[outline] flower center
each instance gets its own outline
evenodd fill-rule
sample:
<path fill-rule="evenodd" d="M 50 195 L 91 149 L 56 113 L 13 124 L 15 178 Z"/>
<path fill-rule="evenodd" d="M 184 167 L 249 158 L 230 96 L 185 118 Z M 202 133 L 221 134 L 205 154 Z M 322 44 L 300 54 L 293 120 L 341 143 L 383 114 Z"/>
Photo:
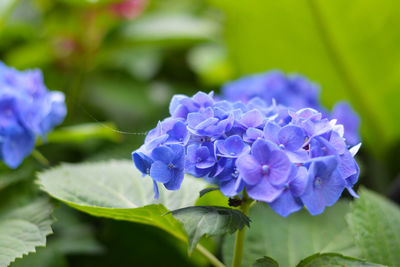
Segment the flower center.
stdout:
<path fill-rule="evenodd" d="M 201 156 L 200 158 L 199 156 L 197 159 L 197 162 L 201 162 L 202 160 Z"/>
<path fill-rule="evenodd" d="M 233 179 L 234 178 L 237 178 L 239 175 L 239 173 L 236 168 L 235 168 L 232 174 Z"/>
<path fill-rule="evenodd" d="M 174 167 L 174 166 L 171 162 L 168 166 L 169 169 L 173 169 Z"/>
<path fill-rule="evenodd" d="M 283 148 L 284 150 L 285 146 L 284 144 L 280 144 L 279 146 L 282 150 Z"/>
<path fill-rule="evenodd" d="M 316 177 L 314 183 L 316 187 L 320 187 L 322 183 L 322 179 L 320 177 Z"/>
<path fill-rule="evenodd" d="M 262 169 L 263 174 L 268 174 L 269 170 L 269 166 L 268 165 L 264 165 L 263 164 Z"/>

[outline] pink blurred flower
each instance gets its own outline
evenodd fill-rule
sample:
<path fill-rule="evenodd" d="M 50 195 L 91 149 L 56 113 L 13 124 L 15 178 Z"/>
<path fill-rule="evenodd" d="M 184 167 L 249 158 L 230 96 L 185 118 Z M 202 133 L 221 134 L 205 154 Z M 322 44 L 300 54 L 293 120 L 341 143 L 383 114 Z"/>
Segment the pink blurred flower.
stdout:
<path fill-rule="evenodd" d="M 117 3 L 111 5 L 111 10 L 116 16 L 128 19 L 132 19 L 138 16 L 143 10 L 145 6 L 146 2 L 146 0 L 124 0 L 124 1 Z"/>

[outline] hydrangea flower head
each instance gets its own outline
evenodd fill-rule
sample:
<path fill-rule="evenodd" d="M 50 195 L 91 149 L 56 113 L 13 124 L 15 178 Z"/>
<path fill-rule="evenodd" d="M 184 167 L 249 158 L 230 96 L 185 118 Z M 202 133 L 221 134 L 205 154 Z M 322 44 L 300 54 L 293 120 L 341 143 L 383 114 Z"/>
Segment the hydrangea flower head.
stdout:
<path fill-rule="evenodd" d="M 34 147 L 35 142 L 37 135 L 45 138 L 46 134 L 63 121 L 66 114 L 66 108 L 63 93 L 55 91 L 48 91 L 44 84 L 41 72 L 37 70 L 18 71 L 0 62 L 0 159 L 6 163 L 9 167 L 14 168 L 18 167 L 26 156 L 30 154 Z"/>
<path fill-rule="evenodd" d="M 259 81 L 259 77 L 248 78 L 256 84 L 249 87 L 256 92 L 261 84 L 273 88 L 282 93 L 281 103 L 272 98 L 270 101 L 261 95 L 242 95 L 237 99 L 215 98 L 212 92 L 208 94 L 200 92 L 191 97 L 180 95 L 173 96 L 170 105 L 170 117 L 159 122 L 156 128 L 150 131 L 141 147 L 132 153 L 135 164 L 142 173 L 151 177 L 155 185 L 155 193 L 157 198 L 159 184 L 163 184 L 169 190 L 178 190 L 186 172 L 198 178 L 202 178 L 217 185 L 222 193 L 228 197 L 236 196 L 245 190 L 250 198 L 268 203 L 272 209 L 281 215 L 286 216 L 305 207 L 313 216 L 322 213 L 326 207 L 334 204 L 346 188 L 353 196 L 358 197 L 352 188 L 358 179 L 359 169 L 354 157 L 360 145 L 351 146 L 345 138 L 346 127 L 339 123 L 340 117 L 334 120 L 315 108 L 319 106 L 311 99 L 316 92 L 311 92 L 303 102 L 312 106 L 286 106 L 293 100 L 283 101 L 287 84 L 298 97 L 307 92 L 307 88 L 314 88 L 303 78 L 290 77 L 290 81 L 279 73 L 273 73 Z"/>

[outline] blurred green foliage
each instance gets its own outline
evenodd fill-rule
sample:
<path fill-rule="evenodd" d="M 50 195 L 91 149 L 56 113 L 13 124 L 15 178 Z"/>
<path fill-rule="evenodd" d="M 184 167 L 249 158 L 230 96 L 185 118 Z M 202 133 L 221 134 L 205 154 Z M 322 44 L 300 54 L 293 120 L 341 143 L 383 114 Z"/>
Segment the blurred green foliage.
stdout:
<path fill-rule="evenodd" d="M 68 115 L 63 126 L 48 136 L 48 142 L 41 143 L 38 149 L 54 165 L 63 162 L 98 161 L 112 158 L 129 159 L 131 151 L 140 146 L 147 131 L 155 126 L 158 120 L 167 116 L 169 100 L 174 93 L 192 94 L 200 90 L 217 90 L 223 83 L 247 74 L 275 69 L 304 74 L 321 85 L 322 101 L 330 109 L 337 100 L 349 100 L 361 115 L 363 144 L 359 159 L 362 172 L 359 182 L 385 194 L 400 171 L 398 150 L 400 146 L 400 50 L 396 48 L 400 38 L 400 2 L 393 0 L 374 1 L 316 0 L 299 1 L 223 0 L 147 0 L 141 15 L 128 19 L 115 15 L 110 7 L 119 0 L 0 0 L 0 60 L 19 69 L 42 68 L 47 88 L 66 92 Z M 61 221 L 54 226 L 55 235 L 49 238 L 48 248 L 27 257 L 27 266 L 126 266 L 125 261 L 140 266 L 197 266 L 207 264 L 200 258 L 188 258 L 185 246 L 151 227 L 88 217 L 62 206 L 54 216 Z M 0 206 L 16 207 L 26 203 L 41 194 L 34 183 L 35 172 L 45 167 L 32 158 L 28 158 L 18 170 L 12 171 L 0 165 Z M 212 191 L 197 202 L 203 205 L 227 205 Z M 78 243 L 87 245 L 79 251 L 69 251 Z M 67 216 L 71 229 L 61 223 Z M 82 240 L 74 239 L 82 231 Z M 19 259 L 14 266 L 24 265 Z M 219 203 L 212 203 L 214 194 Z"/>

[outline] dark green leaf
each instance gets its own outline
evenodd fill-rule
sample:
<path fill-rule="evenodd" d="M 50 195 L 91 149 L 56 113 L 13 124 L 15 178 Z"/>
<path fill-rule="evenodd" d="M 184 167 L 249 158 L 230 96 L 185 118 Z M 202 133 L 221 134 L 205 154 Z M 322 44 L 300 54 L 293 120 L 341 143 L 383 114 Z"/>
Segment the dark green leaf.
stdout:
<path fill-rule="evenodd" d="M 257 259 L 255 263 L 251 266 L 254 267 L 279 267 L 279 264 L 273 259 L 269 257 L 265 256 L 263 258 Z"/>
<path fill-rule="evenodd" d="M 383 265 L 375 264 L 366 262 L 366 261 L 350 257 L 344 256 L 340 254 L 334 253 L 326 253 L 322 254 L 318 253 L 311 256 L 301 261 L 296 267 L 328 267 L 326 266 L 333 267 L 384 267 Z"/>
<path fill-rule="evenodd" d="M 171 212 L 173 216 L 181 222 L 188 236 L 189 246 L 189 251 L 192 252 L 202 236 L 207 235 L 207 236 L 220 235 L 227 233 L 233 233 L 236 231 L 241 229 L 247 225 L 248 227 L 250 221 L 248 217 L 238 210 L 223 207 L 209 206 L 194 206 L 175 210 Z"/>
<path fill-rule="evenodd" d="M 252 225 L 246 232 L 244 247 L 244 253 L 242 262 L 243 266 L 251 266 L 255 259 L 268 255 L 277 261 L 284 267 L 290 267 L 294 266 L 302 259 L 312 254 L 320 252 L 337 252 L 356 257 L 360 255 L 354 244 L 350 233 L 346 225 L 345 216 L 349 208 L 347 202 L 340 202 L 331 207 L 327 208 L 323 214 L 316 216 L 312 216 L 305 210 L 300 211 L 284 218 L 277 214 L 265 203 L 258 203 L 251 208 L 249 217 L 252 219 Z M 226 236 L 223 246 L 223 257 L 228 266 L 232 263 L 234 237 Z"/>
<path fill-rule="evenodd" d="M 45 246 L 47 234 L 48 235 L 52 233 L 51 224 L 54 222 L 50 215 L 53 209 L 52 205 L 46 200 L 38 200 L 26 206 L 0 214 L 0 266 L 6 266 L 16 259 L 31 252 L 35 252 L 35 248 L 39 246 Z"/>
<path fill-rule="evenodd" d="M 219 189 L 218 187 L 208 187 L 204 189 L 199 192 L 200 197 L 201 197 L 208 193 Z"/>
<path fill-rule="evenodd" d="M 400 210 L 398 206 L 381 196 L 373 192 L 366 189 L 360 189 L 360 198 L 355 201 L 347 218 L 348 223 L 356 244 L 360 248 L 362 255 L 366 260 L 392 266 L 400 266 Z"/>

